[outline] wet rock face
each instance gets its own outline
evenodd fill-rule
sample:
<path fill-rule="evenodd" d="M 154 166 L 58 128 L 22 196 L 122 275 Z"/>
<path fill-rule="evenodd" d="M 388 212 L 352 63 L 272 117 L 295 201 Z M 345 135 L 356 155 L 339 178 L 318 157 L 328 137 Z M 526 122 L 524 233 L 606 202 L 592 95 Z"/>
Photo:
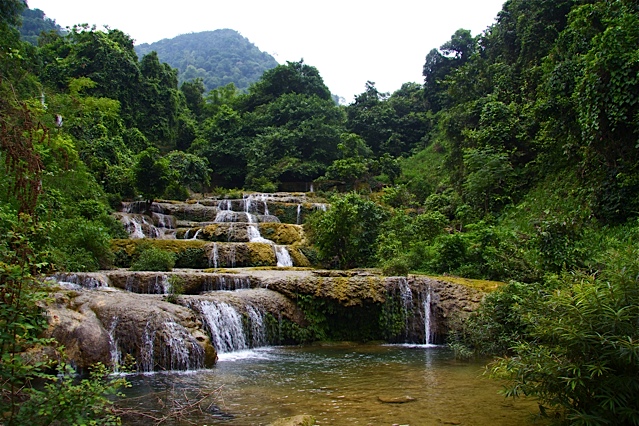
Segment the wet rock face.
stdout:
<path fill-rule="evenodd" d="M 164 301 L 161 296 L 152 296 L 114 291 L 86 290 L 58 295 L 55 304 L 49 307 L 50 335 L 66 348 L 66 356 L 81 369 L 98 362 L 114 367 L 118 364 L 127 365 L 138 371 L 148 371 L 174 369 L 179 370 L 210 367 L 215 363 L 217 354 L 195 313 L 181 306 Z"/>
<path fill-rule="evenodd" d="M 467 315 L 478 307 L 484 293 L 465 286 L 421 276 L 399 277 L 386 277 L 365 271 L 240 270 L 240 273 L 213 273 L 193 271 L 155 272 L 120 271 L 106 271 L 100 274 L 71 274 L 67 276 L 60 275 L 59 279 L 94 288 L 114 287 L 129 292 L 136 292 L 140 305 L 144 305 L 142 294 L 156 295 L 148 309 L 164 296 L 178 291 L 179 304 L 190 309 L 194 307 L 181 301 L 202 298 L 229 299 L 240 314 L 247 318 L 246 304 L 279 315 L 287 309 L 265 302 L 277 297 L 295 301 L 305 294 L 307 302 L 320 308 L 330 302 L 345 315 L 382 315 L 390 321 L 387 326 L 395 329 L 388 331 L 381 322 L 374 339 L 384 338 L 394 342 L 429 343 L 443 343 L 453 317 Z M 289 313 L 284 316 L 295 323 L 305 325 L 304 318 L 292 314 L 288 308 Z M 257 298 L 251 294 L 268 288 L 269 298 Z M 97 315 L 104 329 L 109 331 L 111 323 L 103 316 Z M 116 307 L 111 307 L 110 315 L 117 316 L 116 310 L 122 308 L 115 302 Z M 236 290 L 252 290 L 241 295 L 241 302 L 237 302 L 239 294 Z M 87 305 L 93 313 L 100 313 L 92 305 Z M 76 316 L 85 311 L 74 309 Z M 371 317 L 376 325 L 381 319 Z M 86 320 L 91 322 L 92 318 L 85 315 Z M 196 318 L 200 313 L 195 309 Z"/>

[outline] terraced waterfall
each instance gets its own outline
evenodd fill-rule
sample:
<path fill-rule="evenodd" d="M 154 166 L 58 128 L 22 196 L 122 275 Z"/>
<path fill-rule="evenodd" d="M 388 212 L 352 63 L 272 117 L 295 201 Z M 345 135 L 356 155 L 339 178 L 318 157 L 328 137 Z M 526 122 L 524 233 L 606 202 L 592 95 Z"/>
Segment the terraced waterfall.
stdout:
<path fill-rule="evenodd" d="M 288 346 L 317 341 L 384 341 L 388 343 L 417 345 L 423 349 L 444 341 L 450 318 L 474 310 L 483 294 L 468 287 L 424 276 L 390 277 L 366 270 L 341 271 L 313 269 L 305 254 L 309 252 L 302 225 L 306 216 L 315 210 L 330 208 L 307 198 L 306 194 L 279 193 L 275 194 L 247 194 L 239 199 L 203 199 L 191 202 L 154 202 L 149 212 L 145 203 L 126 203 L 117 216 L 129 233 L 130 238 L 112 242 L 119 268 L 92 273 L 61 273 L 48 278 L 60 287 L 49 308 L 50 334 L 63 344 L 70 359 L 80 369 L 99 361 L 115 369 L 139 372 L 185 370 L 225 371 L 218 364 L 242 354 L 278 354 Z M 129 267 L 141 251 L 151 247 L 174 252 L 177 266 L 170 272 L 132 271 Z"/>

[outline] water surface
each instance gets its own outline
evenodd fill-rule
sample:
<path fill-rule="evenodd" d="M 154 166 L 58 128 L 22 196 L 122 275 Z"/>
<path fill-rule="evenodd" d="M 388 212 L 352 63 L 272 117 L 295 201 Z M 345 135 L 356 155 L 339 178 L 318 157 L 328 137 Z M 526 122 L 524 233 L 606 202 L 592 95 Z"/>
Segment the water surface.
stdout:
<path fill-rule="evenodd" d="M 311 413 L 320 425 L 435 425 L 452 424 L 482 426 L 511 426 L 528 424 L 537 407 L 533 401 L 510 400 L 499 395 L 500 384 L 484 377 L 482 363 L 455 361 L 449 349 L 434 346 L 356 345 L 343 344 L 328 346 L 262 348 L 255 350 L 221 354 L 219 362 L 214 369 L 179 373 L 160 373 L 129 377 L 133 387 L 127 391 L 129 396 L 138 396 L 168 389 L 175 398 L 194 395 L 198 389 L 205 391 L 219 390 L 215 403 L 206 413 L 189 418 L 197 424 L 240 426 L 266 425 L 278 418 Z M 148 410 L 150 401 L 142 403 Z"/>

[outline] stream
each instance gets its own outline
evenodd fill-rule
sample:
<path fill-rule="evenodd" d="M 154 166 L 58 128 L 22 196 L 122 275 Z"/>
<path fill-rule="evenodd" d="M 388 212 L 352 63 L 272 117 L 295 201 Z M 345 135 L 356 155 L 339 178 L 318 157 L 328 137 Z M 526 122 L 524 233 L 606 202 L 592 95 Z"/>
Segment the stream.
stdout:
<path fill-rule="evenodd" d="M 153 401 L 152 393 L 168 391 L 172 398 L 194 397 L 198 391 L 219 391 L 213 405 L 203 414 L 188 416 L 193 424 L 246 426 L 266 425 L 279 418 L 303 414 L 313 415 L 319 425 L 436 425 L 511 426 L 529 423 L 537 409 L 535 401 L 506 399 L 498 393 L 502 386 L 497 382 L 482 376 L 484 363 L 456 361 L 450 350 L 443 346 L 419 345 L 336 344 L 327 346 L 271 347 L 221 354 L 217 365 L 213 369 L 182 372 L 152 373 L 128 377 L 132 387 L 125 392 L 131 405 L 146 410 L 161 410 Z M 123 422 L 132 425 L 146 423 Z"/>

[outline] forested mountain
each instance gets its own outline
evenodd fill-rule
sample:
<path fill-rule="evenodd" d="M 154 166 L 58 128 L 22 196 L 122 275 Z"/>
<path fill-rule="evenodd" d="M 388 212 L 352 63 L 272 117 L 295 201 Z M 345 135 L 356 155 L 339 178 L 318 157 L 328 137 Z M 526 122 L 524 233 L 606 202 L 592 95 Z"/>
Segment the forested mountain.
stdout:
<path fill-rule="evenodd" d="M 156 51 L 160 60 L 167 63 L 178 70 L 178 79 L 180 83 L 198 78 L 202 79 L 206 91 L 232 83 L 239 89 L 243 91 L 258 80 L 265 71 L 278 65 L 277 61 L 269 54 L 261 51 L 252 43 L 233 29 L 219 29 L 219 30 L 194 33 L 180 35 L 171 39 L 165 39 L 149 44 L 140 44 L 135 47 L 137 54 L 142 56 L 152 51 Z"/>
<path fill-rule="evenodd" d="M 54 31 L 61 34 L 64 30 L 54 20 L 47 17 L 41 9 L 29 9 L 27 8 L 22 11 L 21 20 L 20 32 L 22 39 L 35 45 L 41 33 L 46 32 Z"/>

